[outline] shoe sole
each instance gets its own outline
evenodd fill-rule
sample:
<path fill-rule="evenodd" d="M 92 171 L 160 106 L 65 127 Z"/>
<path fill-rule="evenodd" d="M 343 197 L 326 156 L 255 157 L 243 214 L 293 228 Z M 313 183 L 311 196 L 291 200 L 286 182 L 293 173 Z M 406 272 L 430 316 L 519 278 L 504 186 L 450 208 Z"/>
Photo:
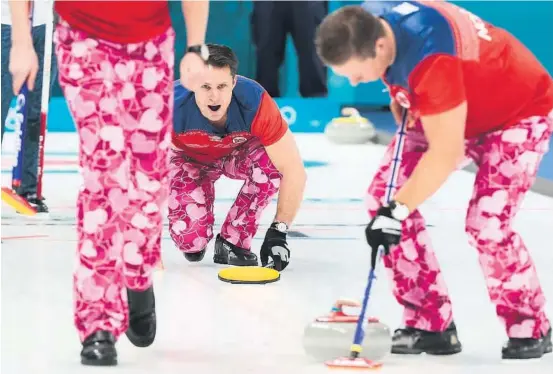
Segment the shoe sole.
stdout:
<path fill-rule="evenodd" d="M 156 335 L 157 331 L 157 315 L 155 311 L 155 306 L 150 318 L 152 319 L 152 324 L 149 329 L 152 331 L 151 335 L 144 336 L 134 332 L 131 326 L 132 326 L 130 319 L 129 320 L 129 324 L 125 334 L 129 340 L 133 345 L 137 347 L 144 348 L 150 346 L 155 340 Z"/>
<path fill-rule="evenodd" d="M 204 253 L 200 256 L 202 257 L 192 258 L 187 257 L 187 253 L 184 253 L 184 256 L 187 261 L 192 262 L 198 262 L 202 261 L 205 255 L 205 251 L 202 252 Z M 193 252 L 189 254 L 197 253 L 198 252 Z"/>
<path fill-rule="evenodd" d="M 227 257 L 215 255 L 213 258 L 214 263 L 219 264 L 237 266 L 258 266 L 258 261 L 256 260 L 244 261 L 243 263 L 242 261 L 238 262 L 235 260 L 231 260 L 229 261 Z"/>
<path fill-rule="evenodd" d="M 93 360 L 81 358 L 81 363 L 82 365 L 91 366 L 114 366 L 118 365 L 118 363 L 117 358 L 101 359 L 102 360 L 96 359 Z"/>
<path fill-rule="evenodd" d="M 391 348 L 391 354 L 412 355 L 418 355 L 424 353 L 431 355 L 439 356 L 452 355 L 462 352 L 462 346 L 454 349 L 444 350 L 429 350 L 419 349 L 396 347 Z"/>
<path fill-rule="evenodd" d="M 152 345 L 155 340 L 156 335 L 157 331 L 157 321 L 156 321 L 153 328 L 154 330 L 153 335 L 146 338 L 133 332 L 129 326 L 128 330 L 125 333 L 127 337 L 132 344 L 137 347 L 144 348 L 149 346 Z"/>
<path fill-rule="evenodd" d="M 214 263 L 218 264 L 222 264 L 224 265 L 228 264 L 228 255 L 226 258 L 223 256 L 218 255 L 214 255 L 213 259 Z"/>
<path fill-rule="evenodd" d="M 532 359 L 538 359 L 542 357 L 543 355 L 551 353 L 553 351 L 553 347 L 551 346 L 547 346 L 541 354 L 537 353 L 533 354 L 522 354 L 514 355 L 506 354 L 502 352 L 502 359 L 512 360 L 521 359 L 519 360 Z"/>
<path fill-rule="evenodd" d="M 536 354 L 532 354 L 528 355 L 529 354 L 515 355 L 505 354 L 505 352 L 502 352 L 502 359 L 512 360 L 519 359 L 538 359 L 542 357 L 543 355 L 547 354 L 552 353 L 553 349 L 553 345 L 551 341 L 550 331 L 548 335 L 546 343 L 542 353 L 541 354 L 533 352 L 531 352 Z"/>
<path fill-rule="evenodd" d="M 519 360 L 534 359 L 538 359 L 542 357 L 545 353 L 545 352 L 541 354 L 520 354 L 516 355 L 502 354 L 502 359 L 511 360 Z"/>
<path fill-rule="evenodd" d="M 144 348 L 149 346 L 152 345 L 155 340 L 155 332 L 153 337 L 148 339 L 146 339 L 141 336 L 131 333 L 126 333 L 126 335 L 129 340 L 133 345 L 137 347 Z"/>

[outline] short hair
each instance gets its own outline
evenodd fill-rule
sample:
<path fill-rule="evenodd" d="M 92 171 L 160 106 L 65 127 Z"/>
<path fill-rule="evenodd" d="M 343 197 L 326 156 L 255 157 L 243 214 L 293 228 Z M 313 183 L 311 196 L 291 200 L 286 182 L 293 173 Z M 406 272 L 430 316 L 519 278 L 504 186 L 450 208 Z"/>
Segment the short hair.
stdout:
<path fill-rule="evenodd" d="M 353 57 L 372 58 L 376 57 L 376 41 L 380 38 L 385 36 L 385 30 L 379 18 L 365 10 L 361 6 L 356 5 L 352 6 L 345 6 L 328 15 L 319 26 L 316 32 L 315 41 L 317 53 L 323 62 L 328 65 L 341 65 Z"/>
<path fill-rule="evenodd" d="M 228 66 L 233 77 L 237 74 L 238 65 L 238 61 L 237 57 L 233 51 L 230 47 L 224 45 L 212 44 L 208 43 L 207 45 L 209 52 L 209 57 L 207 61 L 208 65 L 218 68 L 223 68 Z"/>

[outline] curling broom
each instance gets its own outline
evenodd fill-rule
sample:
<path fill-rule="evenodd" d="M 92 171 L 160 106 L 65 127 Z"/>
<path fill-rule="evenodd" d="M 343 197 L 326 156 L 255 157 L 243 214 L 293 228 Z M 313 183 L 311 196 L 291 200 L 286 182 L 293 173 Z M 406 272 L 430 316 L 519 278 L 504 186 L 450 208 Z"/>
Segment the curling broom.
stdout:
<path fill-rule="evenodd" d="M 53 39 L 53 25 L 54 21 L 53 12 L 53 8 L 48 14 L 46 25 L 45 36 L 44 58 L 43 67 L 42 88 L 41 101 L 40 128 L 39 142 L 38 159 L 37 186 L 37 199 L 42 200 L 43 173 L 44 163 L 44 155 L 45 139 L 48 115 L 49 98 L 50 94 L 51 66 Z"/>
<path fill-rule="evenodd" d="M 23 149 L 27 123 L 27 105 L 28 89 L 25 83 L 15 100 L 15 105 L 10 109 L 6 122 L 10 121 L 15 124 L 16 146 L 17 155 L 14 166 L 12 170 L 12 188 L 2 187 L 2 200 L 12 207 L 18 212 L 25 215 L 33 215 L 37 213 L 35 209 L 24 199 L 15 192 L 21 184 L 23 153 Z M 47 119 L 50 89 L 51 69 L 51 60 L 53 40 L 53 10 L 48 15 L 46 25 L 43 69 L 42 86 L 39 142 L 37 180 L 37 199 L 42 199 L 42 192 L 44 160 L 44 149 Z M 30 8 L 31 20 L 31 24 L 33 11 L 32 7 Z"/>
<path fill-rule="evenodd" d="M 17 154 L 12 169 L 12 184 L 11 188 L 7 187 L 2 187 L 2 200 L 21 214 L 30 215 L 36 214 L 36 210 L 23 198 L 16 193 L 17 188 L 21 185 L 22 170 L 23 152 L 24 141 L 26 132 L 27 122 L 27 106 L 28 88 L 25 82 L 19 93 L 12 101 L 6 120 L 6 125 L 10 123 L 14 124 L 14 130 Z"/>
<path fill-rule="evenodd" d="M 367 359 L 361 358 L 360 355 L 362 351 L 362 343 L 365 335 L 363 326 L 370 293 L 375 277 L 376 260 L 374 262 L 375 266 L 371 266 L 369 273 L 368 280 L 360 313 L 358 319 L 353 343 L 350 349 L 350 353 L 349 357 L 341 357 L 330 361 L 324 362 L 326 366 L 333 368 L 373 369 L 381 367 L 381 364 Z M 389 203 L 393 195 L 393 190 L 397 187 L 398 171 L 401 161 L 401 156 L 403 149 L 408 110 L 404 110 L 402 118 L 402 123 L 397 137 L 397 141 L 395 145 L 392 169 L 389 182 L 386 193 L 386 201 Z M 381 246 L 378 252 L 378 259 L 381 258 L 383 251 Z"/>

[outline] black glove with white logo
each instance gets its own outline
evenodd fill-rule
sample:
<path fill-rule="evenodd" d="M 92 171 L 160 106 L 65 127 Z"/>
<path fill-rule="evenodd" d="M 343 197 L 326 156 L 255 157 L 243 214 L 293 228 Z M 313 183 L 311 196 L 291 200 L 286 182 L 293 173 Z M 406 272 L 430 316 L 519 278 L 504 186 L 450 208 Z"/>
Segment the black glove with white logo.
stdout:
<path fill-rule="evenodd" d="M 404 205 L 391 201 L 390 205 L 379 208 L 376 214 L 365 229 L 366 240 L 372 250 L 371 257 L 371 266 L 374 268 L 376 264 L 379 247 L 383 245 L 385 255 L 389 254 L 390 248 L 392 245 L 396 245 L 400 242 L 401 236 L 402 225 L 401 221 L 406 218 L 409 214 L 408 208 Z"/>
<path fill-rule="evenodd" d="M 262 267 L 272 268 L 278 271 L 282 271 L 288 266 L 290 257 L 290 251 L 286 240 L 287 236 L 287 225 L 283 223 L 274 222 L 267 231 L 264 241 L 261 247 L 260 255 Z"/>

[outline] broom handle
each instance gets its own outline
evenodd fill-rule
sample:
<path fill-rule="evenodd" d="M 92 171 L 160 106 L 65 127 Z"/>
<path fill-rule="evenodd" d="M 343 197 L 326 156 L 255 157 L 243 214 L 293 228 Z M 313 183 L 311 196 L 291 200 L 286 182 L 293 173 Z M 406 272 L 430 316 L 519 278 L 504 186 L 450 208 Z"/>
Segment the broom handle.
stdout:
<path fill-rule="evenodd" d="M 41 103 L 40 126 L 38 157 L 37 186 L 37 197 L 40 201 L 42 197 L 44 162 L 45 139 L 48 115 L 49 98 L 50 94 L 51 66 L 53 39 L 53 7 L 48 12 L 46 21 L 44 55 L 42 84 Z M 53 6 L 53 0 L 50 4 Z"/>
<path fill-rule="evenodd" d="M 370 268 L 368 282 L 365 290 L 363 302 L 361 307 L 361 311 L 358 319 L 353 343 L 350 350 L 350 356 L 353 360 L 358 357 L 362 350 L 362 344 L 364 337 L 364 331 L 363 326 L 370 293 L 375 275 L 376 262 L 375 266 Z M 401 156 L 403 149 L 408 110 L 404 110 L 402 118 L 402 122 L 396 141 L 392 163 L 392 171 L 390 177 L 389 184 L 387 185 L 386 200 L 389 203 L 392 197 L 397 184 L 399 167 L 401 163 Z M 382 254 L 382 248 L 379 248 L 378 258 L 380 258 Z"/>

